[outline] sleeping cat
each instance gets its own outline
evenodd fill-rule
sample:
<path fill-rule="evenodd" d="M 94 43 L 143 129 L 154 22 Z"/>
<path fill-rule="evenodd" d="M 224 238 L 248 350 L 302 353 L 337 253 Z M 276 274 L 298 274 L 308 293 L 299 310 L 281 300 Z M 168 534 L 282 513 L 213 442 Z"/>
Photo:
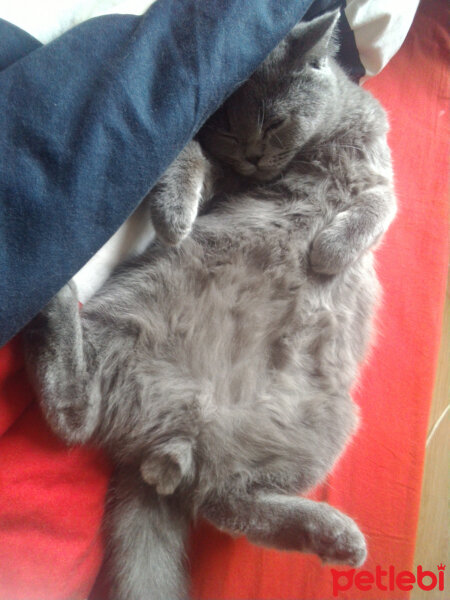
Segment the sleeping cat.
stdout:
<path fill-rule="evenodd" d="M 173 600 L 187 597 L 182 551 L 190 520 L 202 516 L 223 530 L 275 548 L 317 553 L 323 560 L 358 565 L 366 559 L 365 539 L 352 519 L 327 504 L 297 496 L 325 478 L 356 427 L 357 415 L 350 393 L 369 342 L 372 314 L 379 288 L 373 266 L 373 250 L 396 213 L 390 157 L 386 141 L 387 123 L 383 110 L 368 93 L 351 82 L 332 58 L 336 50 L 333 34 L 338 15 L 332 12 L 307 23 L 300 23 L 247 81 L 202 128 L 198 140 L 189 144 L 148 197 L 152 219 L 160 240 L 115 273 L 79 313 L 74 285 L 67 285 L 30 324 L 24 335 L 27 361 L 40 396 L 42 408 L 53 430 L 69 443 L 92 442 L 106 449 L 116 466 L 107 519 L 109 558 L 116 600 Z"/>

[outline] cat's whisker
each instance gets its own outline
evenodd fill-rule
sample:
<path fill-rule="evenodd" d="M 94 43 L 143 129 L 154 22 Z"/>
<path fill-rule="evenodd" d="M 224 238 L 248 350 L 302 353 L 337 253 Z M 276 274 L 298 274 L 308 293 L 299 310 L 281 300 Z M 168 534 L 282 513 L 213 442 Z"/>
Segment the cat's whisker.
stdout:
<path fill-rule="evenodd" d="M 354 149 L 359 151 L 362 152 L 364 151 L 364 148 L 358 145 L 344 144 L 339 143 L 339 149 L 348 148 Z M 316 144 L 315 148 L 319 149 L 324 148 L 328 149 L 328 144 L 326 143 Z"/>
<path fill-rule="evenodd" d="M 257 123 L 258 129 L 258 133 L 261 134 L 263 129 L 264 118 L 263 109 L 260 108 L 258 111 L 258 119 Z"/>
<path fill-rule="evenodd" d="M 341 146 L 343 148 L 349 148 L 357 150 L 361 152 L 363 151 L 362 147 L 353 145 L 346 144 Z"/>
<path fill-rule="evenodd" d="M 263 125 L 265 118 L 265 102 L 263 98 L 262 101 L 261 105 L 262 111 L 262 117 L 261 121 L 262 125 L 261 126 Z"/>
<path fill-rule="evenodd" d="M 285 157 L 290 155 L 293 154 L 292 150 L 288 149 L 282 151 L 278 152 L 277 151 L 276 157 L 285 158 Z"/>
<path fill-rule="evenodd" d="M 277 133 L 275 132 L 273 132 L 272 135 L 278 142 L 280 145 L 282 149 L 284 149 L 284 145 L 282 141 L 279 137 Z"/>

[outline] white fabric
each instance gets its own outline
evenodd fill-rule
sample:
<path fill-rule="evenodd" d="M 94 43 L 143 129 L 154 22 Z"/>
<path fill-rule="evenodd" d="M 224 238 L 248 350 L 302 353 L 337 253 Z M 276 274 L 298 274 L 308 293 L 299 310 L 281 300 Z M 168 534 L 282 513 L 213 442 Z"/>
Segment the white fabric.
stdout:
<path fill-rule="evenodd" d="M 100 287 L 109 276 L 114 267 L 130 257 L 141 253 L 154 238 L 154 231 L 148 210 L 144 205 L 140 205 L 136 210 L 110 239 L 89 261 L 73 278 L 77 286 L 79 302 L 85 303 Z"/>
<path fill-rule="evenodd" d="M 31 34 L 42 43 L 48 43 L 72 27 L 90 18 L 106 14 L 141 14 L 156 0 L 0 0 L 0 17 L 12 23 Z"/>
<path fill-rule="evenodd" d="M 367 76 L 372 76 L 381 71 L 382 69 L 400 48 L 409 30 L 420 0 L 347 0 L 346 4 L 345 13 L 350 26 L 354 33 L 355 39 L 361 62 L 365 69 Z"/>

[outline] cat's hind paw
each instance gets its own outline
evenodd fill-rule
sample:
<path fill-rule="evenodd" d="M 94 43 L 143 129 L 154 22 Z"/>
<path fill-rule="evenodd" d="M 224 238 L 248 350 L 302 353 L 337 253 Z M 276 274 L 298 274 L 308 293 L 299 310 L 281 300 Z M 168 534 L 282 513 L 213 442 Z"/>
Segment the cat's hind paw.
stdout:
<path fill-rule="evenodd" d="M 356 567 L 363 564 L 367 556 L 367 548 L 365 538 L 354 521 L 346 515 L 328 506 L 323 516 L 313 525 L 313 529 L 310 533 L 312 550 L 326 563 L 340 563 Z"/>
<path fill-rule="evenodd" d="M 164 496 L 173 494 L 182 482 L 187 482 L 191 481 L 194 475 L 194 466 L 191 442 L 183 440 L 173 441 L 165 448 L 159 451 L 152 452 L 145 456 L 140 465 L 140 471 L 142 479 L 149 485 L 155 486 L 157 493 Z"/>

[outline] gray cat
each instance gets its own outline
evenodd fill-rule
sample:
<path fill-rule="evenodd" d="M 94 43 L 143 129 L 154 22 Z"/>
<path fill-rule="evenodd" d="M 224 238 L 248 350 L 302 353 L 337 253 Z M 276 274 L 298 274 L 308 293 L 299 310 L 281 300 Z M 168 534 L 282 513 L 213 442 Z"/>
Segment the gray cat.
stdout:
<path fill-rule="evenodd" d="M 50 426 L 68 443 L 92 442 L 105 448 L 116 465 L 108 510 L 109 556 L 116 600 L 173 600 L 187 597 L 182 551 L 190 520 L 201 515 L 223 530 L 275 548 L 316 553 L 325 561 L 360 565 L 366 557 L 365 539 L 352 519 L 327 504 L 296 496 L 321 481 L 333 466 L 357 424 L 357 412 L 349 394 L 370 339 L 372 312 L 380 291 L 373 266 L 373 250 L 396 213 L 390 157 L 386 141 L 387 123 L 383 110 L 368 93 L 351 82 L 334 61 L 336 12 L 297 26 L 252 76 L 203 127 L 198 140 L 189 144 L 148 197 L 151 214 L 159 239 L 141 256 L 119 269 L 79 313 L 74 287 L 67 284 L 25 331 L 26 357 Z"/>

